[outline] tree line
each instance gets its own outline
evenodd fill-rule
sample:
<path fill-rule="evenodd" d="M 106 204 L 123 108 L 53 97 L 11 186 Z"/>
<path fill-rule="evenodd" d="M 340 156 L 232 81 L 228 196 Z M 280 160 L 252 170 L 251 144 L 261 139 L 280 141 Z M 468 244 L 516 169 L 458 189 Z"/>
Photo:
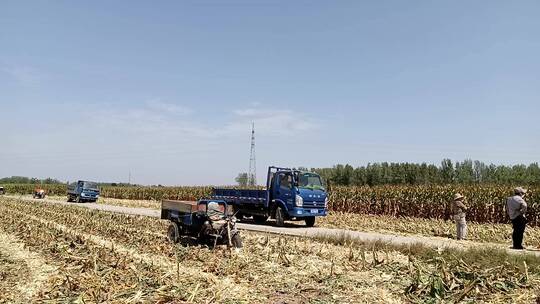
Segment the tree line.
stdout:
<path fill-rule="evenodd" d="M 15 176 L 0 178 L 0 184 L 64 184 L 69 183 L 69 181 L 65 182 L 56 179 L 50 178 L 41 179 L 32 177 Z M 135 186 L 141 186 L 137 184 L 133 184 L 118 182 L 119 183 L 111 182 L 98 182 L 99 186 L 116 186 L 120 187 Z M 157 185 L 160 186 L 162 185 Z"/>
<path fill-rule="evenodd" d="M 58 184 L 63 183 L 57 179 L 49 178 L 42 179 L 19 176 L 10 176 L 12 177 L 8 177 L 0 178 L 0 184 Z"/>
<path fill-rule="evenodd" d="M 311 171 L 317 173 L 332 184 L 343 185 L 367 185 L 371 186 L 388 184 L 393 185 L 447 184 L 507 184 L 540 185 L 540 168 L 538 163 L 532 163 L 528 165 L 521 164 L 509 166 L 505 165 L 486 164 L 480 161 L 467 160 L 454 162 L 449 159 L 445 159 L 438 165 L 423 163 L 370 163 L 366 166 L 354 167 L 348 164 L 344 165 L 338 164 L 331 168 L 312 168 Z"/>

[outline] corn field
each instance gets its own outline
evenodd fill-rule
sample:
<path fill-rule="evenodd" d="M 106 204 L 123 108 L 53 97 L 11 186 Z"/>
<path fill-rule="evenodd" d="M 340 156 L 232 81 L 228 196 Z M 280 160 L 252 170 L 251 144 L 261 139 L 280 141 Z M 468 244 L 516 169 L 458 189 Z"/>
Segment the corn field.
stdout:
<path fill-rule="evenodd" d="M 386 215 L 394 217 L 414 217 L 436 219 L 451 219 L 450 206 L 454 194 L 458 192 L 466 196 L 466 203 L 469 208 L 467 215 L 468 220 L 481 223 L 504 223 L 508 221 L 505 209 L 505 202 L 507 197 L 512 195 L 512 187 L 493 185 L 449 185 L 445 186 L 335 186 L 331 188 L 329 209 L 333 211 L 361 214 Z M 196 200 L 210 195 L 212 186 L 154 187 L 122 187 L 104 186 L 102 190 L 102 196 L 112 198 L 138 200 L 158 200 L 163 199 Z M 528 203 L 528 216 L 529 224 L 533 226 L 540 226 L 540 187 L 531 187 L 525 198 Z M 7 193 L 31 194 L 34 189 L 34 185 L 4 185 Z M 66 185 L 43 185 L 49 195 L 66 195 Z"/>
<path fill-rule="evenodd" d="M 330 209 L 334 211 L 362 214 L 387 215 L 395 217 L 415 217 L 435 219 L 450 219 L 451 213 L 451 203 L 454 195 L 457 191 L 466 197 L 466 204 L 469 208 L 467 215 L 468 220 L 483 223 L 498 223 L 509 222 L 505 209 L 506 199 L 513 194 L 513 189 L 508 187 L 492 185 L 488 186 L 458 186 L 450 185 L 448 186 L 387 186 L 365 187 L 334 187 L 331 192 Z M 528 216 L 529 224 L 537 227 L 540 223 L 539 211 L 540 195 L 540 188 L 531 188 L 524 199 L 528 202 Z"/>

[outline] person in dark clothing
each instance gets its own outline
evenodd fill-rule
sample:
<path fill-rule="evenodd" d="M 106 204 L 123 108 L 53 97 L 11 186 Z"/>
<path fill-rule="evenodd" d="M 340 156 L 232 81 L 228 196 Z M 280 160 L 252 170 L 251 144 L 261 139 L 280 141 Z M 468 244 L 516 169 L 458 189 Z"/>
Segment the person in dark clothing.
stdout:
<path fill-rule="evenodd" d="M 528 190 L 521 188 L 523 187 L 519 187 L 514 189 L 514 196 L 509 197 L 507 200 L 507 211 L 510 218 L 512 222 L 513 230 L 512 236 L 513 242 L 513 249 L 525 249 L 522 244 L 524 231 L 526 226 L 527 221 L 525 215 L 527 208 L 527 204 L 523 198 Z"/>

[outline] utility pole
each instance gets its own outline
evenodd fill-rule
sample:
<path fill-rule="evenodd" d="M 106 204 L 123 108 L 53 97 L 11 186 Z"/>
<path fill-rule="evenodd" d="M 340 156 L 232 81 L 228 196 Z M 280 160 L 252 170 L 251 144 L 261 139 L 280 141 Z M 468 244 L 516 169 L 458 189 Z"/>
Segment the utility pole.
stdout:
<path fill-rule="evenodd" d="M 128 184 L 129 185 L 131 185 L 131 171 L 129 171 Z"/>
<path fill-rule="evenodd" d="M 257 184 L 256 173 L 256 166 L 255 145 L 255 137 L 254 122 L 252 122 L 251 141 L 251 146 L 250 159 L 248 175 L 248 185 L 253 186 Z"/>

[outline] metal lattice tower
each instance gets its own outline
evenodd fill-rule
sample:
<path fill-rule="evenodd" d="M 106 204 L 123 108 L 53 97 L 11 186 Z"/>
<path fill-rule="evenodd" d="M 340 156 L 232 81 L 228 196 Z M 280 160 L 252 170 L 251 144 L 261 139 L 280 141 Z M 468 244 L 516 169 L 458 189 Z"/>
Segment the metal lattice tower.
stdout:
<path fill-rule="evenodd" d="M 257 184 L 256 173 L 256 165 L 255 144 L 255 135 L 254 124 L 252 121 L 251 142 L 251 146 L 250 159 L 248 175 L 248 185 L 249 185 L 253 186 Z"/>

